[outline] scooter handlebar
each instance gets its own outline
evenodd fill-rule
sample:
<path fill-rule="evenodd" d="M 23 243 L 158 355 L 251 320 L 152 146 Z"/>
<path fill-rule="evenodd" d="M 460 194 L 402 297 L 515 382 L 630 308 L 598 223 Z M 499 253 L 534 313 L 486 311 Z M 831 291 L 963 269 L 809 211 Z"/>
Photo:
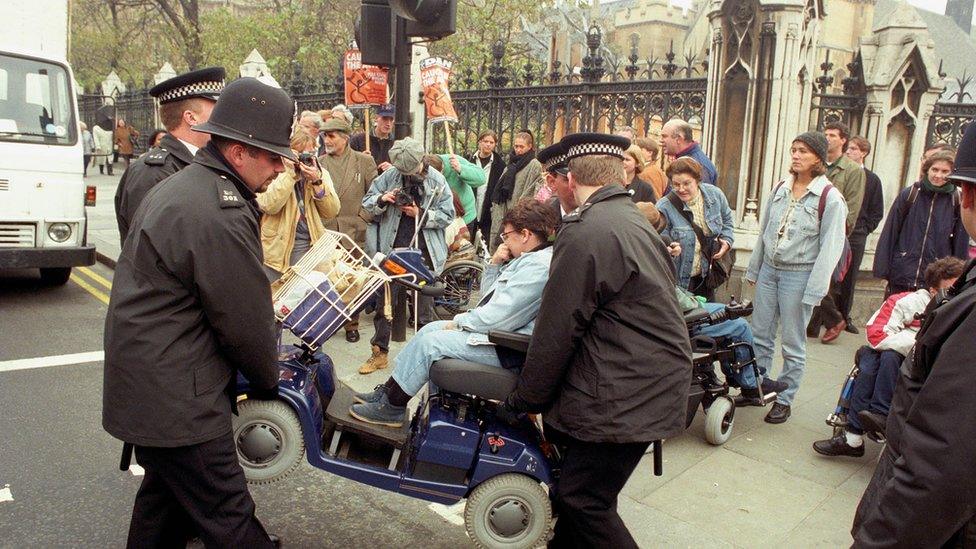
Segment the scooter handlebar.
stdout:
<path fill-rule="evenodd" d="M 430 297 L 435 298 L 440 297 L 445 293 L 445 286 L 423 285 L 418 285 L 404 278 L 394 278 L 393 280 L 397 283 L 402 285 L 408 289 L 426 297 Z"/>

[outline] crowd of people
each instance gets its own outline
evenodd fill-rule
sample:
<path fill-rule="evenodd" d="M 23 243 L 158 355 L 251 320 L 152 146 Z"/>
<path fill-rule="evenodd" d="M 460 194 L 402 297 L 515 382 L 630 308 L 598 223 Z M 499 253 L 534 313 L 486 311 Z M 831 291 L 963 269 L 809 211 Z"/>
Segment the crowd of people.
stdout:
<path fill-rule="evenodd" d="M 560 516 L 552 544 L 636 546 L 616 511 L 616 498 L 650 443 L 682 432 L 691 373 L 691 341 L 681 313 L 697 307 L 720 308 L 715 295 L 732 273 L 735 219 L 713 163 L 694 139 L 693 126 L 677 118 L 662 125 L 659 142 L 626 126 L 615 135 L 573 133 L 537 152 L 538 138 L 527 130 L 515 133 L 507 156 L 495 131 L 484 131 L 472 155 L 431 154 L 414 138 L 393 139 L 393 106 L 381 106 L 368 134 L 352 130 L 352 113 L 342 105 L 292 118 L 290 101 L 281 90 L 244 78 L 213 94 L 197 83 L 224 80 L 208 68 L 157 85 L 166 132 L 158 146 L 131 164 L 119 184 L 116 205 L 123 246 L 107 321 L 104 426 L 115 436 L 133 445 L 147 472 L 134 509 L 132 531 L 162 542 L 191 528 L 206 541 L 233 539 L 259 548 L 273 542 L 255 517 L 226 429 L 232 404 L 216 397 L 233 371 L 241 371 L 258 391 L 274 392 L 274 333 L 268 285 L 294 264 L 328 229 L 345 233 L 371 256 L 403 247 L 417 248 L 431 271 L 441 272 L 457 235 L 484 240 L 490 252 L 477 305 L 451 320 L 433 322 L 431 300 L 419 297 L 419 330 L 395 358 L 389 358 L 391 328 L 383 305 L 403 288 L 377 293 L 370 353 L 358 371 L 365 376 L 394 364 L 391 375 L 372 391 L 358 394 L 348 413 L 361 421 L 395 427 L 407 421 L 407 403 L 427 382 L 431 362 L 448 356 L 521 371 L 517 388 L 498 409 L 499 416 L 541 412 L 548 436 L 566 449 L 555 504 Z M 938 346 L 974 321 L 961 302 L 932 296 L 970 294 L 969 231 L 976 234 L 976 126 L 969 131 L 958 155 L 941 145 L 926 151 L 919 180 L 901 191 L 888 212 L 875 255 L 874 274 L 887 282 L 886 299 L 865 326 L 868 345 L 860 350 L 849 423 L 842 434 L 814 444 L 814 451 L 827 456 L 862 456 L 865 436 L 890 441 L 854 524 L 855 545 L 904 537 L 908 525 L 925 523 L 899 497 L 926 504 L 936 488 L 948 490 L 945 473 L 971 466 L 973 440 L 956 433 L 953 448 L 927 422 L 927 412 L 945 422 L 976 406 L 962 391 L 963 349 L 949 353 L 959 364 L 945 365 Z M 759 379 L 749 370 L 725 370 L 742 406 L 764 406 L 761 394 L 777 395 L 765 422 L 786 423 L 806 368 L 808 336 L 829 344 L 844 331 L 858 332 L 851 316 L 854 286 L 868 238 L 884 217 L 881 182 L 863 165 L 872 145 L 838 122 L 793 138 L 788 169 L 763 198 L 758 237 L 743 278 L 755 287 L 754 316 L 709 327 L 709 334 L 754 346 Z M 147 390 L 146 378 L 164 387 L 205 371 L 210 384 L 180 400 Z M 533 335 L 527 356 L 514 356 L 486 341 L 493 328 Z M 940 517 L 936 531 L 947 541 L 975 513 L 970 492 L 966 503 Z M 221 281 L 228 268 L 247 289 L 246 300 Z M 204 520 L 204 509 L 219 504 L 235 521 Z M 934 400 L 929 391 L 961 398 L 960 410 Z M 784 361 L 778 377 L 771 376 L 778 333 Z M 358 315 L 345 325 L 346 341 L 359 341 Z M 159 403 L 149 419 L 130 412 L 149 402 Z M 209 488 L 206 494 L 187 494 L 186 478 Z M 930 481 L 932 488 L 918 490 L 906 470 Z M 924 545 L 936 534 L 914 531 L 908 536 Z M 974 488 L 970 471 L 952 492 Z M 905 524 L 890 525 L 889 508 L 896 508 Z M 169 524 L 157 517 L 178 508 Z M 132 360 L 134 340 L 143 350 Z"/>

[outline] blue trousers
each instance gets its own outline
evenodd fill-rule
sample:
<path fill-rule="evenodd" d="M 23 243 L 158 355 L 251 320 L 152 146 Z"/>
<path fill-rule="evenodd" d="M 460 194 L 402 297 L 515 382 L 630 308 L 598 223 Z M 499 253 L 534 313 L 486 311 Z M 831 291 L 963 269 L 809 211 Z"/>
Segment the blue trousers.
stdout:
<path fill-rule="evenodd" d="M 899 353 L 889 350 L 879 351 L 868 348 L 862 348 L 858 358 L 859 373 L 854 381 L 851 397 L 851 408 L 848 414 L 848 428 L 852 433 L 863 434 L 863 429 L 857 414 L 862 410 L 867 410 L 887 416 L 889 412 L 900 367 L 905 357 Z"/>
<path fill-rule="evenodd" d="M 746 343 L 753 346 L 753 334 L 749 323 L 743 318 L 737 318 L 701 328 L 691 335 L 701 335 L 716 338 L 723 338 L 736 343 Z M 728 364 L 721 364 L 724 373 L 738 383 L 740 387 L 757 388 L 757 382 L 752 367 L 743 368 L 740 373 L 734 374 Z M 735 350 L 735 362 L 743 363 L 751 359 L 750 353 L 744 348 L 738 346 Z M 702 307 L 710 313 L 716 312 L 725 308 L 725 304 L 715 303 L 705 303 Z M 764 368 L 760 368 L 760 375 L 765 376 L 766 372 Z"/>
<path fill-rule="evenodd" d="M 777 380 L 788 384 L 788 388 L 777 395 L 777 402 L 786 405 L 791 405 L 805 371 L 806 327 L 812 313 L 813 305 L 803 303 L 802 299 L 811 271 L 799 271 L 781 270 L 764 263 L 760 269 L 755 289 L 752 325 L 754 331 L 757 362 L 762 371 L 771 370 L 777 331 L 782 331 L 782 342 L 783 368 Z"/>
<path fill-rule="evenodd" d="M 442 329 L 449 321 L 435 321 L 426 325 L 417 332 L 397 355 L 394 361 L 395 365 L 392 377 L 407 395 L 415 395 L 428 382 L 430 367 L 434 361 L 445 358 L 455 358 L 488 365 L 501 367 L 494 345 L 471 345 L 467 343 L 472 334 L 468 332 Z"/>

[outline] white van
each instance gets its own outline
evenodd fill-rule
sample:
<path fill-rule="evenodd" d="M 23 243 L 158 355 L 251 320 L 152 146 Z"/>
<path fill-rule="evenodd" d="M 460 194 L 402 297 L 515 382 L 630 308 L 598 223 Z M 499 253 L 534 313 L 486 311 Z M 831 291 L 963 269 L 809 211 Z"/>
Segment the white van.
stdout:
<path fill-rule="evenodd" d="M 39 268 L 43 279 L 50 284 L 63 284 L 68 280 L 72 266 L 91 265 L 95 262 L 95 248 L 87 244 L 86 187 L 83 181 L 83 152 L 71 69 L 64 61 L 9 51 L 0 51 L 0 269 Z"/>

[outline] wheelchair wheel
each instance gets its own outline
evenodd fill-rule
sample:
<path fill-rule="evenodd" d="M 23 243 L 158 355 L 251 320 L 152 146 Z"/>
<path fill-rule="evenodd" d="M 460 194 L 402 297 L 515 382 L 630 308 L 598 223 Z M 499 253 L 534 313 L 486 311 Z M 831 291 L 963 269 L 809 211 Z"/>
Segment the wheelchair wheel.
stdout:
<path fill-rule="evenodd" d="M 552 509 L 549 497 L 538 481 L 522 474 L 508 473 L 493 477 L 477 486 L 469 495 L 465 506 L 464 519 L 466 532 L 477 547 L 486 549 L 519 548 L 537 547 L 545 544 L 552 524 Z"/>
<path fill-rule="evenodd" d="M 438 320 L 451 320 L 454 316 L 467 310 L 476 305 L 480 297 L 480 285 L 481 277 L 484 267 L 480 262 L 463 260 L 446 265 L 439 278 L 445 287 L 444 295 L 434 299 L 434 309 Z"/>
<path fill-rule="evenodd" d="M 706 413 L 705 434 L 706 441 L 714 445 L 721 445 L 725 443 L 731 435 L 733 425 L 735 408 L 733 400 L 725 396 L 716 399 L 708 409 Z"/>
<path fill-rule="evenodd" d="M 285 477 L 298 467 L 302 460 L 305 448 L 301 424 L 293 409 L 281 400 L 272 401 L 246 399 L 238 405 L 238 415 L 232 418 L 233 432 L 239 460 L 248 482 L 252 484 L 267 484 L 275 482 Z"/>

